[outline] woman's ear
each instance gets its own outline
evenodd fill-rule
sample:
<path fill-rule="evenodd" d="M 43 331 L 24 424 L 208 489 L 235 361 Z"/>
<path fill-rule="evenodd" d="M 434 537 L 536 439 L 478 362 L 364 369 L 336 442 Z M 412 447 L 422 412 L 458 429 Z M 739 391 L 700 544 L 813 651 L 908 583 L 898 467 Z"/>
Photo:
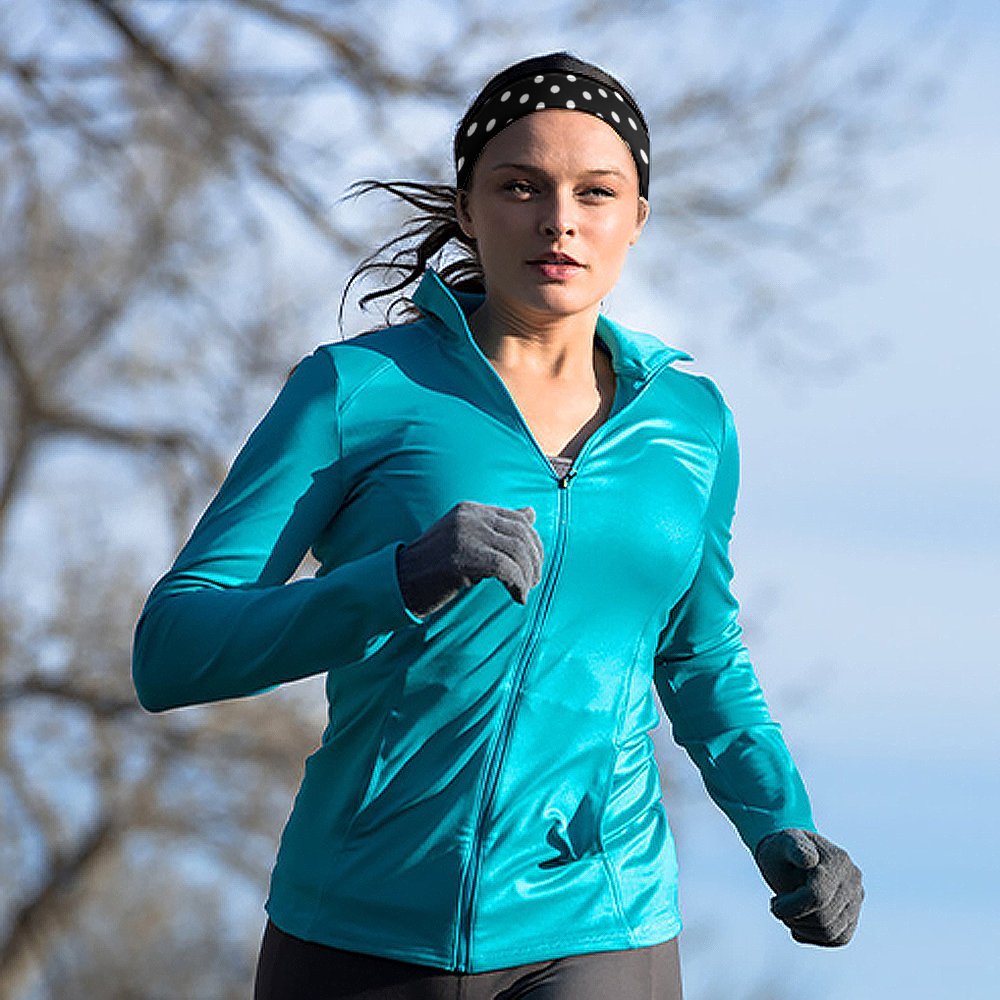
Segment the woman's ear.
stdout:
<path fill-rule="evenodd" d="M 462 189 L 456 189 L 456 195 L 455 206 L 456 216 L 460 226 L 464 234 L 471 239 L 475 239 L 474 234 L 471 230 L 471 218 L 468 212 L 468 192 Z"/>
<path fill-rule="evenodd" d="M 636 227 L 632 238 L 629 242 L 630 247 L 636 243 L 649 216 L 650 212 L 650 206 L 648 200 L 642 196 L 639 196 L 638 201 L 637 218 Z"/>

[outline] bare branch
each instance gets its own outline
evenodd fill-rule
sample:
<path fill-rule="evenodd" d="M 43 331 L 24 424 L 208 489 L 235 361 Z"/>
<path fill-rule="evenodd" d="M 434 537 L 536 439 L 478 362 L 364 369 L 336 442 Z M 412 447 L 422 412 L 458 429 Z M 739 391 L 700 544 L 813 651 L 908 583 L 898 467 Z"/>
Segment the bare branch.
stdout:
<path fill-rule="evenodd" d="M 120 32 L 138 58 L 156 70 L 164 81 L 177 91 L 209 127 L 207 147 L 218 159 L 230 161 L 226 140 L 237 140 L 248 145 L 255 154 L 255 164 L 260 174 L 281 191 L 320 232 L 345 253 L 358 253 L 360 248 L 329 223 L 320 198 L 302 181 L 286 171 L 278 164 L 276 148 L 268 135 L 257 128 L 230 103 L 217 85 L 168 56 L 155 41 L 139 29 L 135 22 L 109 0 L 88 0 Z"/>
<path fill-rule="evenodd" d="M 114 848 L 121 832 L 117 819 L 112 816 L 103 816 L 86 837 L 75 844 L 72 850 L 55 858 L 44 880 L 33 894 L 20 904 L 13 913 L 7 938 L 0 940 L 0 979 L 11 972 L 23 951 L 31 949 L 31 942 L 43 936 L 45 922 L 55 919 L 59 913 L 64 895 L 86 878 L 86 871 L 104 853 Z"/>
<path fill-rule="evenodd" d="M 36 676 L 29 676 L 17 682 L 0 685 L 0 711 L 16 700 L 26 697 L 41 695 L 71 702 L 84 706 L 96 717 L 107 719 L 128 712 L 140 714 L 142 710 L 135 698 L 125 699 L 116 698 L 96 690 L 87 690 L 66 680 L 54 680 Z"/>

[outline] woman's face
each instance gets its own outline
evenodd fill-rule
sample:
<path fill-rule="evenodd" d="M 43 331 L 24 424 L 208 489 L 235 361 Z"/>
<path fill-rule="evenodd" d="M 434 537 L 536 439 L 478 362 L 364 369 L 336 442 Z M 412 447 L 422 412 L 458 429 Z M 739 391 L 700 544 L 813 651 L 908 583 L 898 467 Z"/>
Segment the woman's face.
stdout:
<path fill-rule="evenodd" d="M 648 202 L 638 194 L 638 174 L 628 146 L 611 126 L 592 114 L 568 109 L 547 109 L 522 116 L 487 143 L 474 167 L 468 199 L 464 207 L 460 191 L 456 208 L 463 231 L 476 241 L 489 296 L 529 319 L 578 313 L 595 308 L 616 284 L 629 248 L 636 242 L 649 214 Z M 568 254 L 582 265 L 564 278 L 549 277 L 529 262 L 552 250 Z"/>

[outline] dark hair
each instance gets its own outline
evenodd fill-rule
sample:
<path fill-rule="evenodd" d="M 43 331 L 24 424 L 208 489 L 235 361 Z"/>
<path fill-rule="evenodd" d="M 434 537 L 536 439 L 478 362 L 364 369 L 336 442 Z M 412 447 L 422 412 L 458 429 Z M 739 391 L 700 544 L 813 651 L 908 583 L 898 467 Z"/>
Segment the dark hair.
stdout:
<path fill-rule="evenodd" d="M 370 300 L 396 292 L 420 277 L 430 259 L 454 242 L 458 245 L 457 258 L 450 263 L 434 267 L 444 283 L 454 291 L 485 293 L 484 277 L 475 239 L 469 238 L 460 227 L 455 207 L 457 185 L 423 183 L 411 181 L 384 182 L 369 179 L 355 182 L 348 190 L 357 189 L 353 196 L 381 188 L 422 211 L 411 218 L 409 227 L 369 255 L 353 272 L 344 289 L 338 319 L 342 327 L 342 315 L 348 289 L 362 273 L 374 269 L 403 271 L 403 278 L 394 285 L 362 296 L 358 304 L 363 309 Z M 487 100 L 501 87 L 528 74 L 554 70 L 586 74 L 618 90 L 648 132 L 648 125 L 634 98 L 620 82 L 598 66 L 563 50 L 544 55 L 532 57 L 511 65 L 492 77 L 469 106 L 456 127 L 453 139 L 453 163 L 463 130 Z M 418 319 L 424 314 L 406 295 L 401 295 L 386 309 L 386 324 L 393 306 L 403 303 L 403 321 Z M 379 260 L 379 255 L 393 245 L 411 240 L 416 242 L 397 251 L 390 261 Z"/>

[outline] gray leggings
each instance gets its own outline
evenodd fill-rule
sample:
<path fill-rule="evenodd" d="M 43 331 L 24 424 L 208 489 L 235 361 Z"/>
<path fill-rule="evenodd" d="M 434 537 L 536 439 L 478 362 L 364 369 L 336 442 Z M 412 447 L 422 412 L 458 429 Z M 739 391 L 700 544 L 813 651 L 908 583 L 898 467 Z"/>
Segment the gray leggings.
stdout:
<path fill-rule="evenodd" d="M 530 1000 L 683 1000 L 677 937 L 660 944 L 634 949 L 583 954 L 480 973 L 463 973 L 340 949 L 300 939 L 281 930 L 268 919 L 259 954 L 253 1000 Z"/>

